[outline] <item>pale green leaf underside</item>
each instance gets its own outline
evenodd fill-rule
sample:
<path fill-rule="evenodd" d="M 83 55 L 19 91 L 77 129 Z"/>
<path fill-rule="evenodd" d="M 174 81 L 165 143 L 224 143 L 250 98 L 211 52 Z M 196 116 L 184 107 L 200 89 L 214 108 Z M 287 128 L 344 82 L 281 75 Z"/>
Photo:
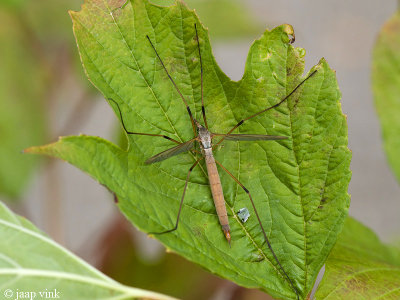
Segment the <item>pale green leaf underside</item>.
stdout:
<path fill-rule="evenodd" d="M 376 235 L 371 230 L 352 218 L 348 218 L 335 246 L 330 254 L 326 263 L 325 273 L 314 298 L 322 299 L 400 299 L 400 251 L 392 247 L 382 244 Z"/>
<path fill-rule="evenodd" d="M 130 131 L 167 135 L 181 142 L 193 138 L 193 132 L 186 109 L 158 61 L 145 35 L 149 36 L 189 104 L 197 120 L 201 120 L 200 71 L 194 25 L 198 24 L 199 36 L 204 69 L 204 98 L 209 126 L 212 132 L 225 133 L 240 120 L 276 103 L 293 89 L 300 81 L 304 70 L 303 50 L 289 45 L 290 25 L 284 25 L 266 33 L 251 46 L 242 81 L 234 82 L 224 75 L 213 58 L 207 34 L 194 13 L 178 1 L 174 6 L 163 8 L 139 0 L 129 2 L 120 10 L 123 1 L 87 1 L 80 12 L 71 14 L 74 24 L 74 30 L 85 69 L 90 79 L 105 96 L 119 102 L 125 123 Z M 288 140 L 251 142 L 225 142 L 224 147 L 215 152 L 216 158 L 250 190 L 273 248 L 286 271 L 303 297 L 311 290 L 316 276 L 334 243 L 347 213 L 349 202 L 347 188 L 350 178 L 349 164 L 351 155 L 347 147 L 347 125 L 339 104 L 340 95 L 334 73 L 322 59 L 317 72 L 287 103 L 244 124 L 235 133 L 264 134 L 286 136 Z M 247 195 L 224 171 L 220 172 L 232 233 L 232 249 L 227 243 L 220 228 L 213 204 L 204 165 L 202 164 L 192 172 L 178 231 L 156 237 L 169 248 L 215 273 L 246 287 L 260 288 L 277 298 L 295 298 L 294 292 L 279 270 L 264 240 Z M 129 136 L 130 147 L 127 153 L 101 138 L 81 136 L 63 138 L 57 143 L 33 149 L 29 151 L 49 154 L 67 160 L 90 174 L 118 196 L 120 209 L 133 224 L 145 232 L 163 231 L 173 227 L 188 170 L 195 160 L 194 154 L 184 153 L 154 165 L 144 165 L 145 160 L 175 144 L 158 137 Z M 243 225 L 235 213 L 246 206 L 252 215 Z"/>
<path fill-rule="evenodd" d="M 11 290 L 14 294 L 13 299 L 17 298 L 17 291 L 33 292 L 37 293 L 36 299 L 39 297 L 39 292 L 51 292 L 58 291 L 60 299 L 143 299 L 173 300 L 174 298 L 151 292 L 121 285 L 98 271 L 53 241 L 42 233 L 27 220 L 12 213 L 4 204 L 0 203 L 0 290 L 2 294 L 7 290 Z"/>
<path fill-rule="evenodd" d="M 382 134 L 384 142 L 384 146 L 389 163 L 399 182 L 400 180 L 400 159 L 398 154 L 400 147 L 400 54 L 400 12 L 397 12 L 391 19 L 387 21 L 381 30 L 373 51 L 372 80 L 375 104 L 382 128 Z"/>

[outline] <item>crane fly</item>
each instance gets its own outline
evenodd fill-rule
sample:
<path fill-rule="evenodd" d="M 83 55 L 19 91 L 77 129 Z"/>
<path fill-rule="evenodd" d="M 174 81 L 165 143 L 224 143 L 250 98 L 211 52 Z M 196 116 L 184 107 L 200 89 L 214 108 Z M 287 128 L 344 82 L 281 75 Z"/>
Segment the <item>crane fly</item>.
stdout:
<path fill-rule="evenodd" d="M 145 164 L 152 164 L 162 161 L 178 154 L 191 151 L 201 155 L 190 168 L 187 174 L 176 220 L 175 226 L 168 230 L 160 232 L 149 232 L 149 234 L 165 234 L 177 230 L 182 209 L 183 202 L 192 170 L 204 159 L 206 165 L 211 192 L 221 228 L 228 243 L 231 244 L 231 236 L 229 223 L 220 177 L 217 168 L 217 164 L 245 191 L 249 198 L 265 240 L 274 258 L 299 300 L 299 294 L 292 281 L 283 268 L 278 258 L 273 250 L 265 231 L 249 190 L 213 156 L 213 150 L 224 141 L 255 141 L 278 140 L 288 139 L 284 136 L 253 134 L 233 134 L 232 132 L 245 122 L 258 116 L 259 115 L 280 105 L 298 90 L 302 84 L 317 72 L 316 69 L 304 79 L 288 94 L 277 103 L 254 114 L 241 120 L 225 134 L 210 132 L 208 126 L 205 109 L 203 95 L 203 71 L 201 51 L 196 23 L 194 24 L 195 34 L 198 51 L 200 67 L 201 95 L 201 108 L 204 125 L 194 118 L 186 99 L 183 95 L 164 64 L 154 45 L 147 34 L 146 37 L 155 54 L 186 108 L 193 128 L 194 138 L 188 141 L 182 143 L 165 135 L 133 132 L 130 131 L 126 128 L 119 105 L 116 101 L 110 98 L 108 100 L 113 102 L 117 106 L 124 131 L 129 135 L 141 135 L 162 137 L 179 145 L 166 150 L 146 160 Z M 194 149 L 195 142 L 199 142 L 201 152 Z M 213 144 L 213 138 L 220 138 L 217 142 Z"/>

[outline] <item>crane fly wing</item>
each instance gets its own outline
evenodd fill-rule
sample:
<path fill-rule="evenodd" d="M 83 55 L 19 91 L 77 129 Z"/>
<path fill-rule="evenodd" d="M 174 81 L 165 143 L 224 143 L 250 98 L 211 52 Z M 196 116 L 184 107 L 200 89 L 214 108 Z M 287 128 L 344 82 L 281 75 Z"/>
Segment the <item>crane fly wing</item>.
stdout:
<path fill-rule="evenodd" d="M 249 141 L 268 140 L 281 140 L 286 139 L 289 137 L 281 136 L 270 135 L 250 134 L 221 134 L 213 133 L 213 135 L 220 136 L 225 136 L 224 140 L 233 141 Z"/>
<path fill-rule="evenodd" d="M 150 164 L 164 160 L 176 155 L 177 155 L 183 152 L 186 152 L 192 149 L 194 145 L 195 139 L 186 142 L 178 145 L 172 148 L 166 150 L 146 160 L 145 164 Z"/>

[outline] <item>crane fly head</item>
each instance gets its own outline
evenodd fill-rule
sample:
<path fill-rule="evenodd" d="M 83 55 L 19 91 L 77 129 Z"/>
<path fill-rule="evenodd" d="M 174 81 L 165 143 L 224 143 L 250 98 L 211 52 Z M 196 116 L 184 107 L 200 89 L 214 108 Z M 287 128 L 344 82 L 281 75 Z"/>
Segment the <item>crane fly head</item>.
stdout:
<path fill-rule="evenodd" d="M 194 122 L 198 130 L 201 128 L 205 127 L 201 125 L 200 122 L 199 122 L 195 119 L 193 119 Z"/>

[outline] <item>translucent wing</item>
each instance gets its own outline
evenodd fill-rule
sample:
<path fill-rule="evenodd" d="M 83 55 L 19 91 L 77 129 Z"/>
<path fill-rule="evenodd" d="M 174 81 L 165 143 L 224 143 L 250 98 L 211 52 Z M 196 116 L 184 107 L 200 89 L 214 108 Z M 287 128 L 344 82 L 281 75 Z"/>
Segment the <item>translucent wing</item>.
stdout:
<path fill-rule="evenodd" d="M 224 140 L 237 141 L 248 141 L 267 140 L 281 140 L 286 139 L 289 137 L 281 136 L 269 135 L 249 134 L 227 134 L 229 135 L 213 133 L 213 135 L 218 136 L 225 136 Z"/>
<path fill-rule="evenodd" d="M 144 163 L 149 164 L 150 164 L 164 160 L 181 153 L 186 152 L 193 148 L 195 140 L 196 139 L 192 139 L 192 140 L 186 142 L 172 148 L 166 150 L 150 158 Z"/>

